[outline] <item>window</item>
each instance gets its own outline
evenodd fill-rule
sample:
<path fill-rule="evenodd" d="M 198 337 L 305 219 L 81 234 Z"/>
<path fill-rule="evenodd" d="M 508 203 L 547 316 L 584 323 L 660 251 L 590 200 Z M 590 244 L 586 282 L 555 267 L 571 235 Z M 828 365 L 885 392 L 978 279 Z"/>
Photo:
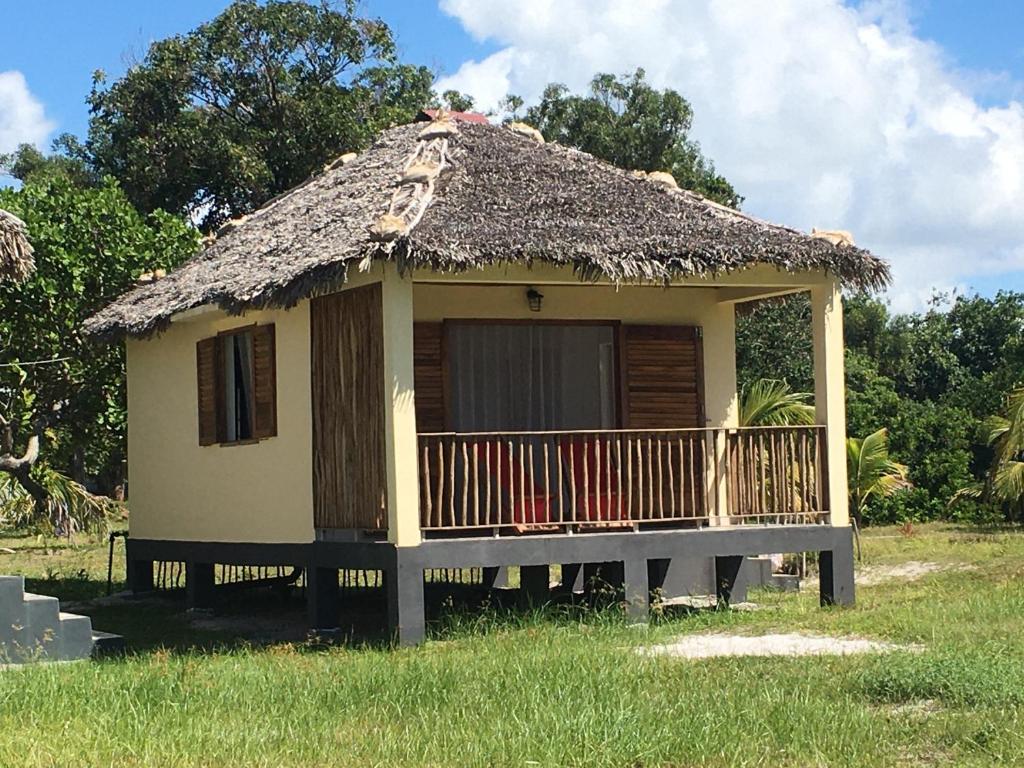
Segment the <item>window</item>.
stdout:
<path fill-rule="evenodd" d="M 253 416 L 253 382 L 252 331 L 242 331 L 221 338 L 222 350 L 221 358 L 225 408 L 224 419 L 224 442 L 233 442 L 252 439 L 254 433 Z"/>
<path fill-rule="evenodd" d="M 199 445 L 242 443 L 276 435 L 276 363 L 273 325 L 256 325 L 225 332 L 197 343 Z"/>

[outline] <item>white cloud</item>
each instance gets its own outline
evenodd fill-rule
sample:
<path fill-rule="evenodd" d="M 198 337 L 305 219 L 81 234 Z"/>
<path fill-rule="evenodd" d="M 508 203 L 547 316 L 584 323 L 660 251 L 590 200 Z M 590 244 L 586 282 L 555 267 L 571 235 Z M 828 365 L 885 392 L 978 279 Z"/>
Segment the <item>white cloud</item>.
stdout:
<path fill-rule="evenodd" d="M 0 72 L 0 153 L 13 151 L 20 144 L 25 143 L 41 145 L 55 128 L 55 124 L 46 117 L 43 106 L 31 93 L 22 73 L 16 70 Z"/>
<path fill-rule="evenodd" d="M 892 261 L 897 279 L 891 295 L 897 308 L 916 308 L 932 287 L 949 288 L 969 282 L 970 275 L 1024 270 L 1024 104 L 1014 100 L 1000 106 L 982 106 L 971 92 L 970 78 L 957 71 L 940 48 L 915 36 L 900 0 L 877 0 L 853 9 L 836 0 L 576 0 L 441 0 L 441 6 L 477 38 L 495 40 L 505 47 L 483 61 L 469 61 L 438 86 L 471 92 L 482 106 L 491 109 L 506 92 L 515 92 L 531 103 L 551 80 L 582 91 L 596 71 L 623 73 L 642 66 L 655 86 L 676 88 L 692 102 L 695 112 L 694 134 L 718 168 L 746 198 L 745 211 L 806 229 L 815 227 L 852 229 L 858 242 Z"/>

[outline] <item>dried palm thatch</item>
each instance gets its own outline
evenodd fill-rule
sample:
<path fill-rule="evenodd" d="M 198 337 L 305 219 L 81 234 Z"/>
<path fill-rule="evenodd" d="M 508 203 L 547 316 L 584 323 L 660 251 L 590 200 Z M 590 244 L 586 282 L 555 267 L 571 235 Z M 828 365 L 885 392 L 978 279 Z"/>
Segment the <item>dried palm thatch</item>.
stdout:
<path fill-rule="evenodd" d="M 134 289 L 87 321 L 86 331 L 97 337 L 146 336 L 167 326 L 173 314 L 210 303 L 235 314 L 250 308 L 293 305 L 313 292 L 345 281 L 347 270 L 381 258 L 395 261 L 403 272 L 419 267 L 453 272 L 511 263 L 530 265 L 537 262 L 571 266 L 582 280 L 606 279 L 618 282 L 665 283 L 680 277 L 710 277 L 764 263 L 792 273 L 823 269 L 856 288 L 879 288 L 889 281 L 888 265 L 861 248 L 835 243 L 756 219 L 680 189 L 614 167 L 587 154 L 555 144 L 542 144 L 504 127 L 460 122 L 456 130 L 436 123 L 399 126 L 384 133 L 372 148 L 346 163 L 330 164 L 324 172 L 263 207 L 164 279 Z M 394 237 L 383 238 L 381 228 L 403 186 L 423 180 L 402 177 L 421 161 L 441 168 L 425 177 L 432 188 L 414 217 L 403 216 Z M 443 161 L 434 153 L 425 154 L 425 143 L 444 142 Z"/>
<path fill-rule="evenodd" d="M 22 220 L 7 211 L 0 209 L 0 280 L 11 280 L 18 282 L 25 280 L 32 272 L 34 268 L 33 249 L 28 240 L 26 225 Z"/>

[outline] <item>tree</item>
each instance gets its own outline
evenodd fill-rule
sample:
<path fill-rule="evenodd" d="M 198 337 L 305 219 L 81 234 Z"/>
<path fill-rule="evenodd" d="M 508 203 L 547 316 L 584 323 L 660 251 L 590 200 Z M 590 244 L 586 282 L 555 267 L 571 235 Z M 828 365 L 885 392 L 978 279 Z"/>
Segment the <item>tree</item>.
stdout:
<path fill-rule="evenodd" d="M 445 90 L 441 95 L 441 99 L 444 105 L 448 110 L 460 112 L 471 112 L 474 108 L 474 99 L 470 95 L 462 93 L 453 89 Z"/>
<path fill-rule="evenodd" d="M 35 271 L 20 284 L 0 283 L 0 452 L 11 458 L 28 459 L 6 468 L 37 502 L 45 502 L 45 473 L 38 460 L 45 446 L 45 463 L 82 481 L 88 478 L 108 492 L 122 480 L 125 433 L 124 354 L 121 345 L 94 345 L 81 337 L 82 320 L 131 287 L 143 271 L 176 266 L 196 250 L 198 233 L 176 217 L 159 211 L 144 217 L 133 208 L 115 182 L 109 179 L 94 188 L 81 188 L 64 176 L 31 176 L 21 189 L 0 189 L 0 206 L 24 220 L 34 247 Z"/>
<path fill-rule="evenodd" d="M 811 308 L 808 293 L 799 294 L 741 305 L 736 318 L 736 351 L 738 384 L 741 390 L 761 379 L 774 379 L 787 382 L 797 391 L 810 391 L 814 389 L 813 355 L 811 328 Z"/>
<path fill-rule="evenodd" d="M 30 179 L 45 176 L 61 176 L 69 179 L 79 186 L 96 186 L 100 180 L 93 172 L 85 158 L 87 154 L 79 141 L 72 134 L 62 134 L 52 144 L 51 153 L 47 155 L 31 144 L 22 144 L 12 153 L 0 154 L 0 174 L 6 174 L 24 183 Z"/>
<path fill-rule="evenodd" d="M 89 100 L 92 114 L 86 151 L 97 173 L 117 177 L 130 201 L 144 213 L 161 209 L 194 217 L 205 230 L 256 208 L 274 196 L 293 187 L 339 154 L 364 148 L 383 127 L 411 120 L 429 98 L 432 75 L 426 68 L 397 64 L 392 33 L 383 21 L 357 16 L 357 1 L 311 4 L 294 0 L 235 0 L 220 16 L 189 33 L 153 43 L 144 59 L 108 88 L 103 73 L 97 73 Z"/>
<path fill-rule="evenodd" d="M 907 479 L 908 467 L 892 460 L 889 455 L 887 430 L 883 428 L 862 439 L 847 438 L 847 463 L 850 510 L 853 516 L 856 532 L 860 528 L 867 505 L 871 499 L 889 497 L 910 486 Z"/>
<path fill-rule="evenodd" d="M 656 90 L 647 83 L 642 68 L 631 75 L 619 77 L 609 74 L 597 74 L 592 81 L 589 94 L 582 96 L 571 94 L 566 86 L 552 82 L 545 88 L 540 103 L 528 108 L 524 121 L 539 129 L 546 139 L 585 151 L 621 167 L 634 170 L 671 172 L 681 187 L 693 190 L 726 205 L 737 207 L 743 200 L 725 179 L 715 172 L 713 163 L 702 155 L 699 145 L 689 137 L 693 117 L 692 106 L 675 90 Z M 523 101 L 510 94 L 504 102 L 508 111 L 516 111 Z"/>
<path fill-rule="evenodd" d="M 739 424 L 743 427 L 764 426 L 789 426 L 814 424 L 816 415 L 814 406 L 810 404 L 811 394 L 794 392 L 785 381 L 766 379 L 759 379 L 743 389 L 740 400 Z"/>

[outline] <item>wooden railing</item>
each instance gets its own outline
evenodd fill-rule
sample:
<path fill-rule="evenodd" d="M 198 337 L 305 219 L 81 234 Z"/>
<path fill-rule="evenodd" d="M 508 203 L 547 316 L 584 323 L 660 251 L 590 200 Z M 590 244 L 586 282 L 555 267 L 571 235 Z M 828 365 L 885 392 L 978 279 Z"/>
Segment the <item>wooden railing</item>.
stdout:
<path fill-rule="evenodd" d="M 553 530 L 635 527 L 660 524 L 706 524 L 713 521 L 784 523 L 821 521 L 828 514 L 824 499 L 824 429 L 819 427 L 784 428 L 574 431 L 568 432 L 434 433 L 419 435 L 421 528 L 426 531 L 481 530 L 506 531 Z"/>

